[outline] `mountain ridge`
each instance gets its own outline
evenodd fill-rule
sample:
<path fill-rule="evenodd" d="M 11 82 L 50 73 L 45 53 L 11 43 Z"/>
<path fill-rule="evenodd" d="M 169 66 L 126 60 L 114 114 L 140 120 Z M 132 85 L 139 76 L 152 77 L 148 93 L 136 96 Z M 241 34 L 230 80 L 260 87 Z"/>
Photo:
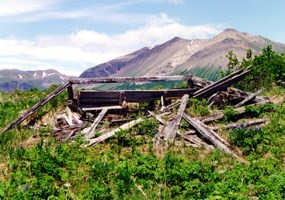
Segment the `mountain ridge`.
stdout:
<path fill-rule="evenodd" d="M 68 80 L 69 76 L 64 75 L 53 69 L 43 70 L 29 70 L 25 71 L 16 69 L 2 69 L 4 70 L 0 70 L 0 91 L 9 92 L 13 91 L 17 89 L 24 91 L 26 91 L 32 88 L 43 89 L 49 88 L 51 85 L 56 84 L 60 84 L 64 83 Z"/>
<path fill-rule="evenodd" d="M 132 53 L 126 55 L 128 59 L 126 63 L 122 60 L 125 56 L 117 58 L 105 63 L 100 64 L 85 71 L 79 76 L 82 78 L 116 76 L 149 76 L 166 75 L 179 74 L 186 71 L 190 72 L 198 68 L 204 68 L 225 69 L 228 61 L 226 55 L 229 51 L 233 50 L 239 59 L 245 56 L 248 49 L 251 49 L 254 55 L 260 53 L 262 49 L 269 45 L 272 45 L 274 50 L 280 53 L 285 51 L 285 44 L 272 41 L 264 37 L 238 31 L 234 29 L 225 29 L 223 32 L 210 39 L 193 39 L 191 40 L 175 37 L 164 43 L 151 47 L 145 47 Z M 108 71 L 108 73 L 100 73 L 100 71 Z M 136 56 L 130 58 L 129 56 L 135 54 Z M 120 61 L 120 68 L 116 63 Z"/>

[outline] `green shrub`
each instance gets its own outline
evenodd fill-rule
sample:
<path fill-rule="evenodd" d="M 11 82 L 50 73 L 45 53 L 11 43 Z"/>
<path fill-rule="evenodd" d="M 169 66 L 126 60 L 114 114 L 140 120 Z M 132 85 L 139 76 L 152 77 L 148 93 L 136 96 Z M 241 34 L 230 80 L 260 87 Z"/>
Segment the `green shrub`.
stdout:
<path fill-rule="evenodd" d="M 256 151 L 257 148 L 259 144 L 263 143 L 267 143 L 269 142 L 269 138 L 266 132 L 261 128 L 257 126 L 253 128 L 251 127 L 247 128 L 241 123 L 239 127 L 237 128 L 233 128 L 230 132 L 230 139 L 233 143 L 235 145 L 242 148 L 243 150 L 244 155 L 248 155 L 252 152 Z"/>

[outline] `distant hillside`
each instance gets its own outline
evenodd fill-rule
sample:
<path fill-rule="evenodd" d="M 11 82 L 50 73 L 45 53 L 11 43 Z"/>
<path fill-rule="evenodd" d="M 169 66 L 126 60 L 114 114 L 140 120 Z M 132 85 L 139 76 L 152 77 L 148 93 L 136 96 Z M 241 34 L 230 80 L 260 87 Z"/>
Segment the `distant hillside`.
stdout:
<path fill-rule="evenodd" d="M 24 91 L 28 90 L 32 88 L 44 89 L 49 87 L 54 84 L 61 84 L 67 81 L 68 78 L 69 77 L 60 73 L 55 70 L 49 69 L 51 70 L 24 71 L 13 69 L 6 69 L 4 70 L 0 70 L 0 91 L 10 92 L 16 89 L 18 89 Z"/>
<path fill-rule="evenodd" d="M 207 40 L 200 39 L 188 40 L 176 37 L 160 45 L 157 45 L 151 48 L 146 47 L 135 52 L 99 65 L 91 68 L 83 72 L 79 77 L 96 77 L 119 76 L 140 76 L 163 75 L 193 73 L 213 80 L 218 78 L 217 75 L 219 70 L 226 68 L 228 61 L 226 55 L 231 49 L 237 54 L 238 58 L 244 57 L 248 49 L 252 49 L 253 53 L 256 54 L 260 53 L 263 48 L 271 44 L 276 52 L 285 52 L 285 44 L 275 42 L 263 37 L 237 31 L 233 29 L 227 29 L 215 37 Z"/>

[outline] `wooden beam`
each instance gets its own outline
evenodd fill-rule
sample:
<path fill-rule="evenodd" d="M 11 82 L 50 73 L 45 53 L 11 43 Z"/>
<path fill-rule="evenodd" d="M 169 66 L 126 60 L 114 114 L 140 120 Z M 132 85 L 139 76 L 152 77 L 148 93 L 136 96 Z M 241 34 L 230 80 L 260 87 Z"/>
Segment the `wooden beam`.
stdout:
<path fill-rule="evenodd" d="M 260 90 L 259 90 L 256 92 L 250 95 L 242 101 L 233 107 L 236 108 L 237 108 L 243 105 L 253 99 L 263 91 L 261 88 Z"/>
<path fill-rule="evenodd" d="M 203 88 L 199 90 L 194 93 L 194 98 L 206 98 L 217 92 L 221 91 L 232 85 L 242 79 L 245 75 L 249 73 L 250 70 L 242 69 L 225 77 L 214 83 Z"/>
<path fill-rule="evenodd" d="M 70 83 L 68 82 L 58 87 L 57 89 L 52 92 L 39 102 L 25 112 L 16 119 L 13 121 L 8 125 L 5 128 L 1 133 L 1 134 L 7 131 L 15 126 L 19 124 L 30 116 L 37 111 L 43 106 L 51 100 L 58 95 L 68 87 L 70 86 Z"/>
<path fill-rule="evenodd" d="M 208 144 L 201 139 L 196 135 L 191 135 L 183 134 L 178 131 L 177 134 L 183 138 L 184 139 L 191 142 L 192 143 L 198 146 L 199 147 L 203 147 L 208 150 L 213 150 L 213 146 Z"/>
<path fill-rule="evenodd" d="M 210 115 L 197 118 L 199 120 L 205 123 L 208 122 L 209 122 L 221 119 L 225 116 L 224 115 L 223 111 L 220 110 L 215 113 Z M 235 114 L 241 114 L 246 112 L 246 106 L 241 106 L 243 107 L 236 108 L 233 110 L 237 113 Z M 247 106 L 251 106 L 255 107 L 261 104 L 271 103 L 270 102 L 269 100 L 266 101 L 260 102 L 249 105 Z"/>
<path fill-rule="evenodd" d="M 103 118 L 106 113 L 107 113 L 108 109 L 105 108 L 101 110 L 101 111 L 95 119 L 91 126 L 84 136 L 84 137 L 89 139 L 90 138 L 94 137 L 95 135 L 94 136 L 94 131 L 100 122 Z"/>
<path fill-rule="evenodd" d="M 189 96 L 190 95 L 186 94 L 182 97 L 180 106 L 176 116 L 174 120 L 168 123 L 168 124 L 165 128 L 163 132 L 165 142 L 166 141 L 170 141 L 172 144 L 174 140 L 182 118 L 183 113 L 185 110 L 187 103 L 189 99 Z"/>
<path fill-rule="evenodd" d="M 94 111 L 106 109 L 111 110 L 121 109 L 124 107 L 120 106 L 105 106 L 101 107 L 82 107 L 82 110 L 85 111 Z"/>
<path fill-rule="evenodd" d="M 89 142 L 90 143 L 85 146 L 88 146 L 95 145 L 103 141 L 104 141 L 113 136 L 118 132 L 122 130 L 125 130 L 130 128 L 143 121 L 145 119 L 141 118 L 139 118 L 137 119 L 122 125 L 119 127 L 113 130 L 98 137 L 90 140 Z"/>
<path fill-rule="evenodd" d="M 187 81 L 192 78 L 192 75 L 189 75 L 185 76 L 165 76 L 147 77 L 116 77 L 98 78 L 73 78 L 69 79 L 69 82 L 73 84 L 88 84 L 107 83 L 116 83 L 135 82 L 143 82 L 162 81 L 172 81 L 179 80 L 183 81 L 183 80 Z"/>
<path fill-rule="evenodd" d="M 235 123 L 227 125 L 222 126 L 208 127 L 214 131 L 216 131 L 222 129 L 232 129 L 237 128 L 241 126 L 241 124 L 245 127 L 253 126 L 256 125 L 260 125 L 265 124 L 271 120 L 268 119 L 258 119 L 250 121 L 244 123 L 240 122 L 242 123 Z"/>
<path fill-rule="evenodd" d="M 239 160 L 241 162 L 247 164 L 249 164 L 249 162 L 245 160 L 241 157 L 239 156 L 229 149 L 229 147 L 222 142 L 221 142 L 219 138 L 218 138 L 205 128 L 206 127 L 201 126 L 201 123 L 203 122 L 199 122 L 199 121 L 192 118 L 188 115 L 185 113 L 183 113 L 183 118 L 192 126 L 204 137 L 207 139 L 214 145 L 221 150 L 228 154 L 233 156 Z"/>
<path fill-rule="evenodd" d="M 162 114 L 158 115 L 153 112 L 148 110 L 148 113 L 158 121 L 162 124 L 164 125 L 168 125 L 168 122 L 160 117 L 163 115 L 160 115 Z M 193 130 L 187 130 L 187 135 L 191 134 L 195 134 L 197 132 Z M 180 134 L 181 134 L 178 129 L 177 133 Z"/>

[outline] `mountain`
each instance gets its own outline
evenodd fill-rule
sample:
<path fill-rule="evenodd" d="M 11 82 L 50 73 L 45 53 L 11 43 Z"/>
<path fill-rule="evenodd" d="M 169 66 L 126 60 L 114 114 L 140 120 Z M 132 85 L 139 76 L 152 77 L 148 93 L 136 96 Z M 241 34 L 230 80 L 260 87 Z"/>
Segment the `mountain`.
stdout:
<path fill-rule="evenodd" d="M 209 76 L 213 73 L 226 68 L 228 61 L 226 54 L 232 49 L 240 59 L 245 56 L 248 49 L 252 50 L 253 54 L 259 54 L 265 46 L 272 45 L 275 52 L 285 52 L 285 44 L 275 42 L 263 37 L 237 31 L 233 29 L 226 29 L 223 32 L 211 39 L 199 39 L 189 40 L 176 37 L 160 45 L 157 45 L 151 48 L 146 47 L 135 52 L 99 65 L 91 68 L 83 72 L 80 76 L 85 78 L 94 77 L 121 76 L 142 76 L 165 75 L 188 73 L 200 73 L 199 76 Z M 216 76 L 211 78 L 216 80 Z"/>
<path fill-rule="evenodd" d="M 14 69 L 3 69 L 5 70 L 0 70 L 0 91 L 10 92 L 16 89 L 18 89 L 24 91 L 28 90 L 32 88 L 44 89 L 49 87 L 54 84 L 61 84 L 67 81 L 68 77 L 68 76 L 62 74 L 56 71 L 51 69 L 47 70 L 24 71 Z"/>

